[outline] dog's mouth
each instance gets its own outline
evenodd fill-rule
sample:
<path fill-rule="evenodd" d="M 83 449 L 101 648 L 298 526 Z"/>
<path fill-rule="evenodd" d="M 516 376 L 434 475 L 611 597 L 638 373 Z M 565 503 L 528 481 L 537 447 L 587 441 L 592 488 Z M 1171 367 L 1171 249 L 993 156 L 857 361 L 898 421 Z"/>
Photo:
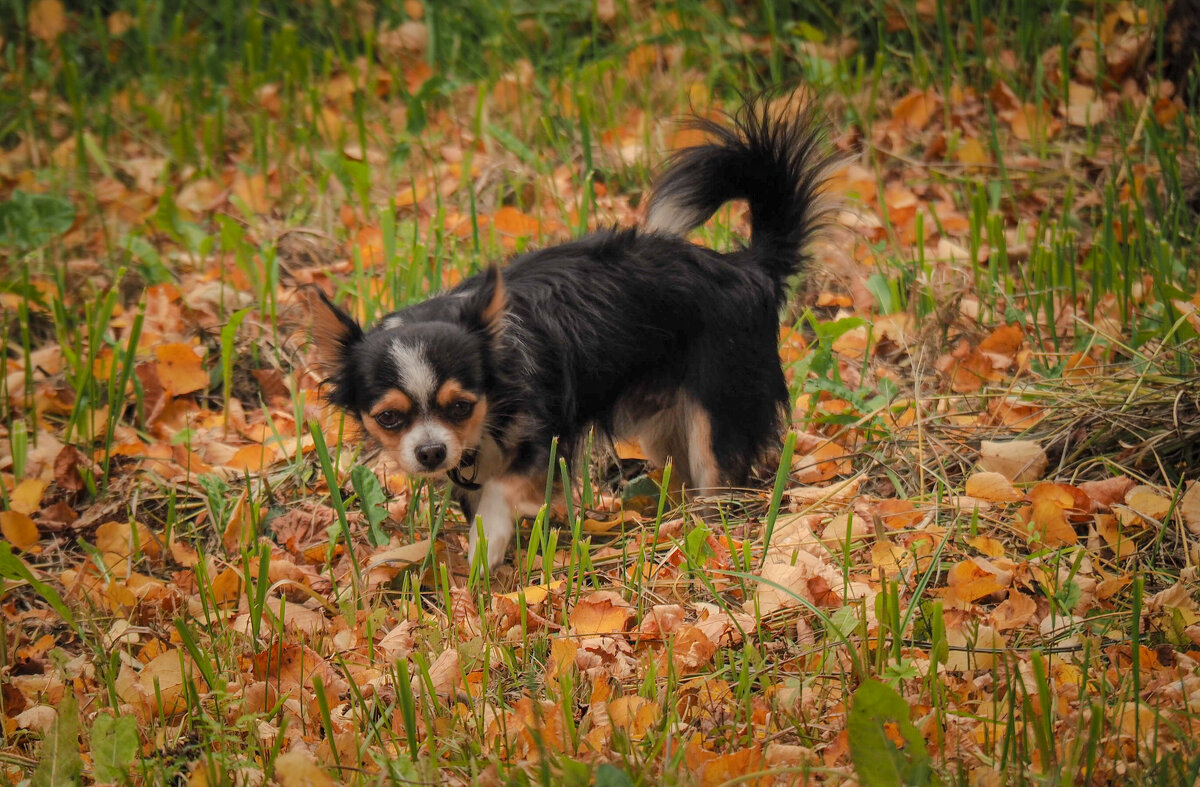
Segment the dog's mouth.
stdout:
<path fill-rule="evenodd" d="M 439 480 L 445 478 L 461 488 L 472 490 L 480 488 L 476 480 L 478 473 L 478 450 L 474 448 L 463 448 L 446 457 L 444 461 L 433 467 L 425 466 L 413 461 L 411 457 L 397 457 L 404 472 L 413 477 Z"/>

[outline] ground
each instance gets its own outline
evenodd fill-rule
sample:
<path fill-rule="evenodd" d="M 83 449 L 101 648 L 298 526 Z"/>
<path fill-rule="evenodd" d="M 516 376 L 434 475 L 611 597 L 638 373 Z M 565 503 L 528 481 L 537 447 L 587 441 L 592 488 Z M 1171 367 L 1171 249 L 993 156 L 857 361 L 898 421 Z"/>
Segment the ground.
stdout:
<path fill-rule="evenodd" d="M 835 10 L 820 3 L 648 2 L 228 3 L 34 1 L 3 6 L 0 117 L 0 303 L 7 369 L 0 400 L 0 771 L 9 783 L 264 784 L 400 783 L 684 784 L 1125 782 L 1179 784 L 1197 780 L 1200 713 L 1200 438 L 1197 78 L 1184 58 L 1199 26 L 1194 3 L 873 1 Z M 839 160 L 826 192 L 837 207 L 785 312 L 779 343 L 794 408 L 781 455 L 753 487 L 685 506 L 631 445 L 595 440 L 565 508 L 523 523 L 512 559 L 493 573 L 464 563 L 466 525 L 442 488 L 404 477 L 323 401 L 305 349 L 296 289 L 315 283 L 366 323 L 509 256 L 599 227 L 637 225 L 650 177 L 670 152 L 698 140 L 678 122 L 688 111 L 714 117 L 759 90 L 820 106 Z M 747 238 L 745 207 L 733 204 L 693 235 L 695 242 L 729 250 Z"/>

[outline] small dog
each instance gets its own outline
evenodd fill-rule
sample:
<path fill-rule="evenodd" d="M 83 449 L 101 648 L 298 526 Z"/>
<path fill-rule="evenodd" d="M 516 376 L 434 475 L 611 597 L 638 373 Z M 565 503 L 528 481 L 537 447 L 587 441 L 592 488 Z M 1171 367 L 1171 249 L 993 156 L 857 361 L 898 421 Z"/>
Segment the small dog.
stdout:
<path fill-rule="evenodd" d="M 408 474 L 450 479 L 469 523 L 481 519 L 490 567 L 503 560 L 517 516 L 535 516 L 543 502 L 552 437 L 558 436 L 561 456 L 572 457 L 590 428 L 638 443 L 651 461 L 660 465 L 673 457 L 677 475 L 691 492 L 743 483 L 754 462 L 778 443 L 789 396 L 778 353 L 779 312 L 786 299 L 788 279 L 804 266 L 803 247 L 823 215 L 821 193 L 828 162 L 821 127 L 811 112 L 789 105 L 776 114 L 765 99 L 752 99 L 725 125 L 699 119 L 692 121 L 711 141 L 677 153 L 654 185 L 642 228 L 602 230 L 574 241 L 519 256 L 502 269 L 493 266 L 443 294 L 388 315 L 367 331 L 320 293 L 309 305 L 315 359 L 327 378 L 329 400 L 355 418 Z M 723 204 L 739 198 L 749 202 L 751 233 L 749 246 L 726 255 L 691 243 L 683 236 L 706 221 Z M 470 559 L 478 552 L 477 527 L 470 530 Z"/>

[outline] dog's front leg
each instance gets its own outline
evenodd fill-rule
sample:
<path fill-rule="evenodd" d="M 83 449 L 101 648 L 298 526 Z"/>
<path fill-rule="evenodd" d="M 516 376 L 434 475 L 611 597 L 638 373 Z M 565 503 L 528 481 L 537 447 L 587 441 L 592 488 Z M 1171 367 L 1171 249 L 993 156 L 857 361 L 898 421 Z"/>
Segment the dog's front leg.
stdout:
<path fill-rule="evenodd" d="M 514 532 L 514 510 L 505 493 L 505 487 L 498 479 L 484 482 L 474 515 L 482 524 L 482 530 L 487 542 L 487 563 L 492 569 L 501 562 Z M 479 546 L 479 524 L 472 522 L 469 534 L 469 560 L 473 565 Z"/>
<path fill-rule="evenodd" d="M 536 516 L 541 505 L 530 479 L 514 475 L 504 475 L 484 481 L 474 513 L 474 519 L 481 520 L 483 533 L 487 541 L 487 563 L 492 569 L 501 562 L 514 533 L 514 521 L 516 516 Z M 472 519 L 469 537 L 469 558 L 473 564 L 478 548 L 479 528 Z"/>

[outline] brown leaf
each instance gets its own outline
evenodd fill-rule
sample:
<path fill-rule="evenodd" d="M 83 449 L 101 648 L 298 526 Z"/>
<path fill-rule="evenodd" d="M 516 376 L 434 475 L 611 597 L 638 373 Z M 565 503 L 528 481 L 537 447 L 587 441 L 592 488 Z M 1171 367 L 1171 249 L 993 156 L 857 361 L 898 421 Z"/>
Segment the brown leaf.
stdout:
<path fill-rule="evenodd" d="M 740 785 L 766 785 L 773 783 L 772 776 L 766 775 L 750 779 L 748 775 L 765 769 L 765 761 L 760 747 L 755 746 L 719 756 L 704 764 L 699 780 L 702 787 L 713 787 L 730 782 L 735 782 Z"/>
<path fill-rule="evenodd" d="M 167 719 L 186 710 L 185 684 L 189 682 L 194 684 L 198 692 L 205 693 L 208 688 L 191 658 L 183 649 L 175 649 L 159 654 L 144 666 L 139 676 L 139 680 L 148 710 Z"/>
<path fill-rule="evenodd" d="M 82 454 L 73 446 L 67 445 L 55 457 L 54 468 L 55 483 L 61 488 L 73 491 L 80 491 L 86 487 L 78 467 L 85 461 Z"/>
<path fill-rule="evenodd" d="M 1112 478 L 1100 480 L 1081 482 L 1078 487 L 1092 500 L 1102 508 L 1111 508 L 1114 503 L 1123 502 L 1127 493 L 1135 484 L 1134 480 L 1125 476 L 1117 476 Z"/>
<path fill-rule="evenodd" d="M 941 102 L 936 92 L 931 89 L 927 91 L 913 91 L 895 102 L 892 109 L 892 120 L 910 131 L 918 131 L 924 128 L 932 117 L 939 109 Z"/>
<path fill-rule="evenodd" d="M 1033 531 L 1038 540 L 1049 547 L 1075 544 L 1078 540 L 1078 536 L 1068 520 L 1068 513 L 1079 513 L 1086 512 L 1090 500 L 1078 489 L 1068 485 L 1048 482 L 1036 485 L 1028 494 L 1032 505 L 1029 515 L 1029 520 L 1033 526 Z"/>

